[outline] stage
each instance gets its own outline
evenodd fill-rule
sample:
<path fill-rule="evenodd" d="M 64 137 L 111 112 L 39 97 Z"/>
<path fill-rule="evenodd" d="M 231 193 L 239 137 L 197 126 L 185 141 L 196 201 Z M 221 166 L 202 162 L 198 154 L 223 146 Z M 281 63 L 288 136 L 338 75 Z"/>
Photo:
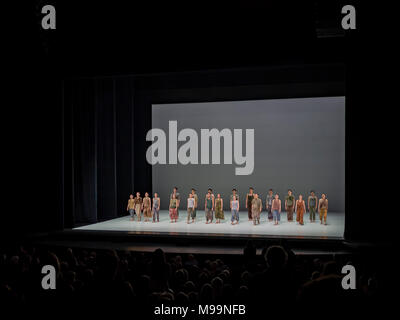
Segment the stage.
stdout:
<path fill-rule="evenodd" d="M 225 220 L 221 220 L 221 224 L 216 224 L 214 219 L 213 224 L 206 224 L 204 211 L 198 211 L 196 222 L 187 224 L 187 214 L 186 210 L 180 210 L 178 223 L 171 223 L 169 217 L 167 210 L 160 210 L 160 222 L 156 223 L 151 222 L 145 222 L 142 215 L 142 221 L 131 221 L 129 216 L 120 217 L 115 219 L 74 228 L 74 230 L 103 231 L 127 232 L 137 234 L 165 235 L 206 236 L 239 237 L 272 238 L 324 239 L 340 240 L 344 237 L 345 213 L 328 212 L 327 225 L 321 225 L 317 214 L 316 222 L 310 223 L 308 212 L 304 218 L 304 225 L 300 225 L 295 222 L 288 222 L 285 211 L 281 215 L 281 220 L 279 225 L 275 225 L 271 222 L 267 221 L 266 212 L 261 213 L 261 220 L 259 225 L 254 226 L 252 222 L 247 220 L 247 212 L 240 212 L 240 221 L 238 225 L 232 225 L 230 220 L 231 216 L 229 212 L 225 212 Z"/>

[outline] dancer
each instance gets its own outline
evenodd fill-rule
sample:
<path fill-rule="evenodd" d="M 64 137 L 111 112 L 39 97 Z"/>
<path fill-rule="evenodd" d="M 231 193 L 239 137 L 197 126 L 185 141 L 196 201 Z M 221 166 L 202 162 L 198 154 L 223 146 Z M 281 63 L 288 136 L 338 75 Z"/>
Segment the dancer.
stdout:
<path fill-rule="evenodd" d="M 158 197 L 158 193 L 154 193 L 153 202 L 152 210 L 153 212 L 153 223 L 156 222 L 156 218 L 157 218 L 157 222 L 159 222 L 159 218 L 160 204 L 160 198 Z"/>
<path fill-rule="evenodd" d="M 317 207 L 318 200 L 316 196 L 314 191 L 313 190 L 310 192 L 310 196 L 308 198 L 308 208 L 310 215 L 310 222 L 315 222 L 315 215 Z"/>
<path fill-rule="evenodd" d="M 170 215 L 171 223 L 175 222 L 176 224 L 178 216 L 177 215 L 177 211 L 178 201 L 174 192 L 171 196 L 169 207 L 169 211 Z"/>
<path fill-rule="evenodd" d="M 176 201 L 177 205 L 176 210 L 177 217 L 179 217 L 179 212 L 180 198 L 180 194 L 176 191 L 178 191 L 178 188 L 176 187 L 173 188 L 173 192 L 170 196 L 170 199 L 172 199 L 172 195 L 175 195 L 175 199 L 178 201 Z"/>
<path fill-rule="evenodd" d="M 250 222 L 252 219 L 252 209 L 251 209 L 253 198 L 254 200 L 254 190 L 251 186 L 249 189 L 249 193 L 246 196 L 246 207 L 248 211 L 248 218 Z"/>
<path fill-rule="evenodd" d="M 274 198 L 273 191 L 272 189 L 269 189 L 266 199 L 266 203 L 267 217 L 270 222 L 273 220 L 272 207 L 272 202 Z"/>
<path fill-rule="evenodd" d="M 295 198 L 292 193 L 292 190 L 288 189 L 288 194 L 285 199 L 285 209 L 287 213 L 287 220 L 290 222 L 294 221 L 293 220 L 293 214 L 295 202 Z"/>
<path fill-rule="evenodd" d="M 302 195 L 300 193 L 298 201 L 297 199 L 296 202 L 296 220 L 300 225 L 304 225 L 303 218 L 305 211 L 306 211 L 305 202 L 303 199 Z"/>
<path fill-rule="evenodd" d="M 217 197 L 215 200 L 215 213 L 216 223 L 218 223 L 219 224 L 221 219 L 226 219 L 224 218 L 223 205 L 223 199 L 222 199 L 220 194 L 218 192 Z"/>
<path fill-rule="evenodd" d="M 133 194 L 130 194 L 127 207 L 127 211 L 129 212 L 131 219 L 132 222 L 134 219 L 134 215 L 135 213 L 134 208 L 135 210 L 134 198 Z"/>
<path fill-rule="evenodd" d="M 273 201 L 272 202 L 272 206 L 271 204 L 272 209 L 274 225 L 278 225 L 280 220 L 281 206 L 281 201 L 278 194 L 275 194 L 275 197 Z"/>
<path fill-rule="evenodd" d="M 233 189 L 232 190 L 232 194 L 230 196 L 230 201 L 233 201 L 233 197 L 236 197 L 236 200 L 239 201 L 239 197 L 240 199 L 238 192 L 237 194 L 237 190 L 235 188 Z"/>
<path fill-rule="evenodd" d="M 190 219 L 191 217 L 194 222 L 193 214 L 195 207 L 195 200 L 192 193 L 191 194 L 190 192 L 189 197 L 187 200 L 187 224 L 191 223 L 190 222 Z"/>
<path fill-rule="evenodd" d="M 141 215 L 142 205 L 142 201 L 143 201 L 140 195 L 140 192 L 138 192 L 137 191 L 136 196 L 134 199 L 135 211 L 138 221 L 141 221 Z"/>
<path fill-rule="evenodd" d="M 196 222 L 195 221 L 197 214 L 198 201 L 198 197 L 196 193 L 196 191 L 193 187 L 191 190 L 192 195 L 195 200 L 195 204 L 192 215 L 192 222 Z"/>
<path fill-rule="evenodd" d="M 143 199 L 143 209 L 144 221 L 147 223 L 152 216 L 151 205 L 151 200 L 147 191 L 145 194 L 145 196 Z"/>
<path fill-rule="evenodd" d="M 210 187 L 207 191 L 207 194 L 205 195 L 210 194 L 213 201 L 213 205 L 215 201 L 215 197 L 211 188 Z"/>
<path fill-rule="evenodd" d="M 205 199 L 205 206 L 206 224 L 207 224 L 211 223 L 213 219 L 214 201 L 211 192 L 208 192 Z"/>
<path fill-rule="evenodd" d="M 235 196 L 237 195 L 233 195 L 233 197 L 231 201 L 230 202 L 230 207 L 232 215 L 231 219 L 231 223 L 232 225 L 240 223 L 239 222 L 239 200 L 236 199 L 239 199 Z"/>
<path fill-rule="evenodd" d="M 320 198 L 318 208 L 319 212 L 319 216 L 322 224 L 324 223 L 326 226 L 327 222 L 326 223 L 327 218 L 328 204 L 328 199 L 327 199 L 325 194 L 321 194 L 321 200 Z"/>
<path fill-rule="evenodd" d="M 262 200 L 259 198 L 257 192 L 255 195 L 254 193 L 254 198 L 252 201 L 251 207 L 252 211 L 252 218 L 254 225 L 259 224 L 260 224 L 260 215 L 262 208 Z"/>

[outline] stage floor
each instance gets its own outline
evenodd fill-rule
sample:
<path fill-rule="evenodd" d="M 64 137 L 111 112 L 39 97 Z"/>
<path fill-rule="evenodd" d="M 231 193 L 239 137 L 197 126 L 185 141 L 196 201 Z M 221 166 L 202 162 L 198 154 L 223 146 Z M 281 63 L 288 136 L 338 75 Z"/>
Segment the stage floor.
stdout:
<path fill-rule="evenodd" d="M 247 220 L 247 212 L 240 212 L 240 222 L 236 225 L 231 225 L 230 212 L 225 212 L 225 220 L 222 220 L 220 224 L 216 224 L 214 219 L 213 224 L 205 224 L 205 216 L 204 211 L 197 211 L 197 218 L 195 223 L 187 224 L 186 221 L 187 215 L 186 211 L 180 210 L 180 218 L 177 223 L 171 223 L 169 217 L 167 210 L 160 210 L 160 223 L 146 222 L 143 221 L 143 216 L 141 222 L 130 220 L 130 216 L 126 216 L 106 221 L 75 228 L 73 230 L 114 231 L 120 231 L 138 233 L 171 234 L 176 235 L 180 234 L 191 235 L 212 235 L 249 237 L 310 238 L 333 239 L 343 239 L 344 235 L 345 217 L 344 213 L 328 212 L 327 225 L 321 225 L 318 216 L 316 222 L 310 223 L 308 212 L 305 216 L 304 225 L 299 225 L 295 222 L 288 222 L 285 211 L 281 215 L 281 220 L 279 225 L 275 225 L 271 222 L 267 221 L 266 212 L 261 213 L 261 220 L 259 225 L 254 226 L 252 222 Z"/>

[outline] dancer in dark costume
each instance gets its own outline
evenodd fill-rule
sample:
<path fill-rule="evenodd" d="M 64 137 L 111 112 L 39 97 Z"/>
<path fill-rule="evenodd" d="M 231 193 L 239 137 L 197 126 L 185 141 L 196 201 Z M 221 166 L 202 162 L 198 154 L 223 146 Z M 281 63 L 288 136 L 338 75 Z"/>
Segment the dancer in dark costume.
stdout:
<path fill-rule="evenodd" d="M 295 203 L 295 198 L 292 193 L 292 190 L 288 189 L 288 194 L 285 198 L 285 209 L 287 213 L 287 219 L 290 223 L 291 222 L 293 221 L 293 215 Z"/>
<path fill-rule="evenodd" d="M 252 207 L 251 209 L 253 198 L 254 200 L 254 190 L 251 186 L 249 189 L 249 193 L 246 196 L 246 208 L 248 211 L 248 218 L 250 222 L 252 219 Z"/>

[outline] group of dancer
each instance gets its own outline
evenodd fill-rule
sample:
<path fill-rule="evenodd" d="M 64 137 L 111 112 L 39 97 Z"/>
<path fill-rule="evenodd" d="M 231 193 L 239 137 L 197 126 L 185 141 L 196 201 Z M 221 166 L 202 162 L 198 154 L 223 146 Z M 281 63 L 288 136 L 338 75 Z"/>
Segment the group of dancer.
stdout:
<path fill-rule="evenodd" d="M 328 199 L 324 193 L 319 200 L 314 191 L 311 191 L 306 203 L 301 194 L 296 199 L 291 189 L 289 189 L 285 197 L 284 206 L 287 216 L 288 222 L 294 222 L 294 215 L 296 216 L 296 220 L 299 225 L 304 225 L 304 216 L 308 209 L 310 222 L 315 222 L 317 213 L 319 213 L 320 223 L 327 225 Z M 135 198 L 132 193 L 128 201 L 127 210 L 130 214 L 132 222 L 136 217 L 139 222 L 143 213 L 144 221 L 148 221 L 159 222 L 160 200 L 158 193 L 154 193 L 154 197 L 151 199 L 148 193 L 142 198 L 138 191 Z M 205 196 L 204 206 L 205 210 L 206 224 L 212 223 L 215 218 L 217 224 L 225 219 L 223 207 L 224 203 L 220 193 L 215 196 L 211 188 L 209 188 Z M 253 222 L 254 226 L 260 224 L 260 218 L 263 207 L 263 202 L 257 193 L 254 192 L 254 188 L 250 187 L 245 199 L 245 207 L 248 213 L 248 220 Z M 270 189 L 266 197 L 265 206 L 268 221 L 277 226 L 281 219 L 282 202 L 277 193 L 274 194 L 273 189 Z M 169 204 L 169 213 L 171 224 L 178 221 L 181 198 L 177 187 L 174 187 L 173 191 L 170 195 Z M 194 223 L 196 219 L 199 199 L 195 189 L 193 187 L 187 199 L 187 224 Z M 231 225 L 239 224 L 239 210 L 240 208 L 239 195 L 236 189 L 233 189 L 230 198 L 229 206 L 231 211 Z"/>

